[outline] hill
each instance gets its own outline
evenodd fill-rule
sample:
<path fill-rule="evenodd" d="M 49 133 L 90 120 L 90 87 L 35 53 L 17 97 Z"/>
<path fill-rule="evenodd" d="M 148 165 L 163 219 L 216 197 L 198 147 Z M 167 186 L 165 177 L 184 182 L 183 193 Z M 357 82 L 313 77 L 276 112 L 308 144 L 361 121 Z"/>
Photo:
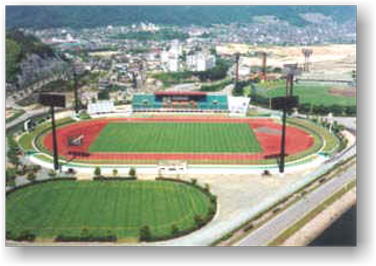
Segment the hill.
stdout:
<path fill-rule="evenodd" d="M 43 58 L 52 57 L 54 54 L 53 50 L 48 46 L 42 43 L 35 37 L 30 35 L 26 35 L 19 31 L 8 31 L 6 34 L 6 81 L 9 82 L 15 81 L 17 75 L 20 71 L 20 62 L 24 59 L 29 55 L 35 54 Z"/>
<path fill-rule="evenodd" d="M 335 20 L 339 22 L 356 19 L 356 6 L 6 6 L 6 28 L 12 28 L 21 27 L 44 28 L 61 27 L 84 28 L 112 25 L 125 25 L 143 22 L 149 22 L 159 24 L 186 26 L 184 25 L 208 25 L 221 23 L 226 24 L 237 22 L 242 23 L 250 23 L 255 16 L 272 15 L 280 19 L 287 21 L 291 24 L 299 26 L 303 26 L 310 23 L 299 15 L 302 13 L 320 13 L 327 16 L 331 16 Z"/>

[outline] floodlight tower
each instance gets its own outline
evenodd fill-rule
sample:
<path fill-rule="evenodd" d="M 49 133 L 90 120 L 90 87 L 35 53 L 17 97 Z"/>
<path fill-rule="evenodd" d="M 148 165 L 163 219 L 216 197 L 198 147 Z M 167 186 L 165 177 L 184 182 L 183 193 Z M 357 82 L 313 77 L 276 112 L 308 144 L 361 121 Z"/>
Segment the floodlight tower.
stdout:
<path fill-rule="evenodd" d="M 293 85 L 294 75 L 299 75 L 300 71 L 297 66 L 297 64 L 285 64 L 283 70 L 286 76 L 286 93 L 284 102 L 282 108 L 282 127 L 281 146 L 279 169 L 280 173 L 284 173 L 285 163 L 285 157 L 286 135 L 286 119 L 288 108 L 289 110 L 291 105 L 292 107 L 292 104 L 288 103 L 288 98 L 292 99 L 293 95 Z"/>
<path fill-rule="evenodd" d="M 51 120 L 53 148 L 54 168 L 55 171 L 59 169 L 58 152 L 58 145 L 56 128 L 55 115 L 55 107 L 60 107 L 64 108 L 66 104 L 66 102 L 65 95 L 61 93 L 49 93 L 41 92 L 39 95 L 39 103 L 45 106 L 49 106 L 50 108 Z"/>
<path fill-rule="evenodd" d="M 285 74 L 286 80 L 286 96 L 292 96 L 293 94 L 294 75 L 295 76 L 299 75 L 301 72 L 301 71 L 298 67 L 298 66 L 297 62 L 296 64 L 284 64 L 283 67 L 283 73 Z"/>
<path fill-rule="evenodd" d="M 266 79 L 266 72 L 267 56 L 267 52 L 263 51 L 259 51 L 255 53 L 257 54 L 256 55 L 260 56 L 262 58 L 261 67 L 261 78 L 264 82 Z"/>
<path fill-rule="evenodd" d="M 77 67 L 73 66 L 73 70 L 74 86 L 74 107 L 76 115 L 78 115 L 80 108 L 79 98 L 78 93 L 78 80 L 76 70 L 76 68 Z"/>
<path fill-rule="evenodd" d="M 235 68 L 236 66 L 235 73 L 235 87 L 238 83 L 239 79 L 239 64 L 240 54 L 238 51 L 235 55 L 235 62 L 236 64 Z"/>
<path fill-rule="evenodd" d="M 303 71 L 308 72 L 309 72 L 309 68 L 310 64 L 309 60 L 311 55 L 312 55 L 313 51 L 312 49 L 304 48 L 303 47 L 302 52 L 304 56 L 304 62 Z"/>
<path fill-rule="evenodd" d="M 75 61 L 75 58 L 73 57 L 74 58 L 66 58 L 65 61 L 70 64 L 69 70 L 70 74 L 74 74 L 73 75 L 74 88 L 73 86 L 74 93 L 74 108 L 76 115 L 78 114 L 81 107 L 80 98 L 79 100 L 78 84 L 78 80 L 77 69 Z M 74 57 L 75 56 L 77 57 L 77 49 L 74 53 Z"/>

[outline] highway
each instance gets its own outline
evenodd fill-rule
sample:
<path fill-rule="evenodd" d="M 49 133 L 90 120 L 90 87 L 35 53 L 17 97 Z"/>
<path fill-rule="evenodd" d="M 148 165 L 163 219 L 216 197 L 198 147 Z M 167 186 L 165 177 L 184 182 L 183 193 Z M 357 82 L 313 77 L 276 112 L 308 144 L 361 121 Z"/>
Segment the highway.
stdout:
<path fill-rule="evenodd" d="M 356 178 L 356 166 L 353 165 L 343 173 L 325 183 L 312 192 L 306 195 L 296 203 L 266 223 L 243 239 L 236 245 L 241 246 L 265 246 L 271 241 L 279 235 L 286 229 L 300 219 L 307 213 L 314 208 L 321 202 L 327 198 L 350 181 Z"/>

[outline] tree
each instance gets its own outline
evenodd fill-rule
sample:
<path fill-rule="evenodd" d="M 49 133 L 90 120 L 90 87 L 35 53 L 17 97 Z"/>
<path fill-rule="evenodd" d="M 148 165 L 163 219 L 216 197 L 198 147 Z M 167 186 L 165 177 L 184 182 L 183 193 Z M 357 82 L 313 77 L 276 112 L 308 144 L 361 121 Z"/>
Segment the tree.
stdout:
<path fill-rule="evenodd" d="M 57 173 L 56 175 L 56 171 L 52 170 L 49 170 L 48 174 L 50 178 L 52 178 L 56 177 Z"/>
<path fill-rule="evenodd" d="M 37 173 L 40 169 L 41 171 L 41 166 L 39 165 L 33 165 L 31 168 L 31 170 L 35 173 Z"/>
<path fill-rule="evenodd" d="M 113 169 L 112 173 L 113 171 L 113 177 L 116 177 L 118 174 L 118 170 L 117 169 Z"/>
<path fill-rule="evenodd" d="M 244 94 L 244 86 L 247 85 L 243 82 L 237 82 L 234 87 L 233 91 L 233 95 L 236 96 L 243 96 Z"/>
<path fill-rule="evenodd" d="M 171 227 L 171 234 L 174 236 L 178 234 L 179 233 L 179 229 L 177 225 L 175 224 L 174 223 Z"/>
<path fill-rule="evenodd" d="M 333 104 L 335 105 L 332 105 L 330 109 L 332 110 L 330 111 L 334 114 L 332 115 L 338 116 L 343 115 L 343 114 L 345 110 L 346 109 L 342 106 L 337 104 Z"/>
<path fill-rule="evenodd" d="M 101 168 L 100 167 L 96 167 L 94 171 L 94 175 L 97 177 L 100 177 L 101 175 Z"/>
<path fill-rule="evenodd" d="M 16 170 L 15 168 L 7 168 L 6 171 L 6 186 L 14 187 L 15 186 Z"/>
<path fill-rule="evenodd" d="M 132 167 L 133 168 L 130 168 L 129 172 L 129 176 L 133 178 L 136 177 L 136 169 Z"/>
<path fill-rule="evenodd" d="M 110 94 L 108 90 L 106 90 L 108 89 L 104 90 L 98 93 L 98 100 L 109 100 L 110 98 Z"/>
<path fill-rule="evenodd" d="M 346 115 L 351 116 L 352 116 L 356 115 L 357 111 L 357 107 L 354 105 L 352 106 L 347 106 L 345 109 L 345 111 Z"/>
<path fill-rule="evenodd" d="M 18 165 L 19 167 L 20 161 L 17 155 L 13 150 L 9 150 L 7 154 L 10 164 L 11 162 L 17 169 Z"/>
<path fill-rule="evenodd" d="M 36 179 L 36 174 L 33 172 L 29 172 L 27 176 L 27 178 L 30 182 L 34 182 Z"/>
<path fill-rule="evenodd" d="M 199 227 L 201 227 L 205 223 L 203 218 L 199 215 L 195 215 L 194 218 L 195 224 Z"/>
<path fill-rule="evenodd" d="M 90 236 L 89 232 L 87 228 L 83 228 L 81 232 L 81 238 L 84 239 L 88 238 Z"/>
<path fill-rule="evenodd" d="M 149 226 L 145 225 L 140 228 L 140 241 L 150 241 L 151 239 L 151 232 Z"/>

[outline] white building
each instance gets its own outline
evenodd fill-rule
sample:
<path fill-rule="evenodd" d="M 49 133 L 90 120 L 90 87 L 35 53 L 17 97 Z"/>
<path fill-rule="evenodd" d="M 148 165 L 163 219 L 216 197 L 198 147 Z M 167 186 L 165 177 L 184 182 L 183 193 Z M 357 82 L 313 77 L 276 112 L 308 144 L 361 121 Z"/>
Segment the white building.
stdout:
<path fill-rule="evenodd" d="M 239 76 L 247 76 L 251 74 L 251 67 L 244 65 L 240 65 L 239 68 Z"/>
<path fill-rule="evenodd" d="M 89 103 L 87 108 L 87 112 L 91 115 L 93 114 L 97 114 L 110 113 L 114 111 L 114 105 L 113 101 L 109 100 L 102 100 L 104 101 L 99 101 L 95 103 Z"/>
<path fill-rule="evenodd" d="M 178 40 L 175 40 L 171 42 L 171 46 L 169 50 L 167 52 L 166 50 L 162 51 L 161 56 L 161 64 L 164 71 L 171 72 L 176 72 L 180 70 L 180 62 L 179 58 L 182 54 L 182 47 L 179 42 Z"/>
<path fill-rule="evenodd" d="M 232 97 L 228 97 L 228 107 L 230 112 L 230 116 L 246 116 L 249 106 L 250 100 L 252 100 L 248 97 L 234 97 L 230 96 Z"/>
<path fill-rule="evenodd" d="M 214 55 L 206 54 L 208 53 L 199 52 L 191 55 L 188 55 L 187 58 L 186 62 L 187 64 L 187 68 L 192 71 L 204 71 L 208 69 L 213 68 L 216 64 L 216 59 Z"/>

